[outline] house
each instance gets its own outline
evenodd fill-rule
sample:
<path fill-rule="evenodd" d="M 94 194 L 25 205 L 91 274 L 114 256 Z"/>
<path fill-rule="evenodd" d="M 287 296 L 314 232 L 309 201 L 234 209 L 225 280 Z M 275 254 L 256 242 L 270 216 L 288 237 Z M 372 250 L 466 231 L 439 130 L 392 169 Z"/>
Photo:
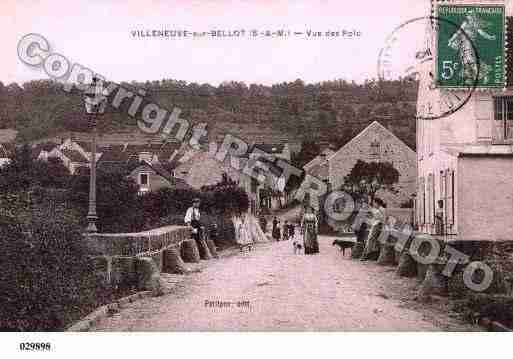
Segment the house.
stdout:
<path fill-rule="evenodd" d="M 17 130 L 6 128 L 8 129 L 0 129 L 0 144 L 9 143 L 14 143 L 18 132 Z"/>
<path fill-rule="evenodd" d="M 181 156 L 181 144 L 172 142 L 167 143 L 157 143 L 135 144 L 128 143 L 120 144 L 110 144 L 100 143 L 97 145 L 96 156 L 98 167 L 108 171 L 126 170 L 128 164 L 138 163 L 142 161 L 153 163 L 160 163 L 169 165 Z M 60 158 L 65 166 L 69 169 L 70 173 L 75 174 L 77 169 L 81 167 L 89 167 L 92 155 L 91 142 L 74 140 L 72 137 L 65 139 L 61 139 L 61 143 L 57 144 L 50 142 L 41 143 L 32 145 L 31 149 L 33 157 L 37 159 L 46 160 L 50 157 Z"/>
<path fill-rule="evenodd" d="M 143 160 L 136 168 L 131 171 L 128 177 L 132 178 L 139 186 L 139 194 L 143 194 L 151 192 L 155 192 L 161 189 L 167 188 L 178 189 L 187 189 L 191 187 L 182 179 L 175 177 L 174 174 L 166 169 L 161 165 L 157 163 L 151 163 Z"/>
<path fill-rule="evenodd" d="M 271 144 L 265 143 L 258 144 L 252 145 L 252 149 L 248 152 L 253 152 L 255 148 L 264 152 L 269 155 L 269 159 L 276 158 L 280 158 L 289 162 L 291 161 L 291 153 L 289 145 L 286 143 Z"/>
<path fill-rule="evenodd" d="M 513 67 L 510 62 L 506 67 L 505 86 L 501 84 L 498 88 L 488 87 L 476 88 L 466 104 L 451 114 L 435 119 L 425 119 L 429 113 L 429 103 L 444 101 L 450 91 L 442 88 L 429 89 L 430 78 L 429 73 L 436 73 L 434 61 L 420 68 L 419 94 L 418 98 L 417 141 L 418 156 L 417 193 L 414 212 L 419 232 L 440 235 L 455 241 L 496 241 L 513 238 L 513 90 Z M 513 55 L 513 51 L 503 46 L 501 35 L 496 33 L 503 55 L 507 53 L 508 61 Z M 468 95 L 468 89 L 451 90 L 452 96 L 462 98 Z M 513 17 L 509 16 L 507 20 L 508 37 L 513 36 Z M 480 2 L 472 0 L 466 2 L 478 6 Z M 436 37 L 435 33 L 426 35 L 432 40 Z M 436 57 L 437 48 L 430 49 Z M 504 5 L 504 1 L 495 1 L 496 4 Z"/>
<path fill-rule="evenodd" d="M 325 160 L 319 161 L 310 166 L 307 171 L 316 172 L 323 178 L 327 172 L 329 187 L 334 190 L 338 190 L 343 186 L 344 178 L 352 169 L 358 160 L 369 162 L 390 162 L 398 171 L 400 175 L 399 182 L 394 186 L 399 193 L 395 194 L 383 191 L 378 191 L 377 196 L 386 202 L 387 207 L 399 207 L 403 203 L 409 201 L 416 190 L 416 171 L 417 173 L 416 153 L 390 131 L 378 122 L 374 121 L 344 146 L 330 156 Z"/>
<path fill-rule="evenodd" d="M 333 155 L 335 151 L 329 148 L 324 149 L 319 155 L 314 158 L 309 162 L 303 166 L 303 170 L 308 174 L 324 181 L 329 181 L 329 175 L 327 159 Z"/>
<path fill-rule="evenodd" d="M 258 161 L 269 170 L 267 171 L 260 171 L 264 177 L 262 182 L 244 173 L 240 173 L 239 185 L 245 190 L 248 195 L 250 202 L 250 207 L 253 213 L 255 213 L 262 209 L 276 210 L 282 208 L 286 205 L 288 198 L 285 189 L 285 178 L 282 174 L 282 169 L 276 163 L 276 158 L 270 157 L 259 157 Z M 241 157 L 241 168 L 245 167 L 248 160 L 256 158 L 251 153 Z M 259 172 L 258 167 L 254 171 Z"/>
<path fill-rule="evenodd" d="M 0 143 L 0 167 L 10 163 L 12 155 L 13 155 L 15 148 L 14 144 L 12 143 Z"/>
<path fill-rule="evenodd" d="M 176 177 L 183 179 L 190 186 L 196 189 L 200 189 L 205 186 L 209 186 L 214 185 L 222 181 L 224 174 L 228 175 L 228 178 L 236 183 L 239 183 L 240 177 L 239 167 L 243 162 L 233 161 L 230 163 L 231 159 L 229 157 L 223 162 L 219 162 L 215 157 L 215 153 L 216 143 L 211 143 L 209 151 L 189 149 L 177 163 L 175 170 Z"/>
<path fill-rule="evenodd" d="M 31 149 L 31 155 L 33 159 L 46 161 L 51 155 L 52 151 L 58 147 L 59 146 L 55 143 L 51 142 L 42 142 L 44 143 L 33 144 L 30 149 Z"/>
<path fill-rule="evenodd" d="M 78 152 L 82 158 L 84 158 L 89 162 L 91 161 L 92 151 L 92 146 L 91 142 L 83 141 L 76 141 L 70 138 L 64 140 L 59 147 L 60 151 L 65 150 L 73 152 Z M 100 145 L 97 148 L 96 159 L 100 158 L 102 154 Z"/>
<path fill-rule="evenodd" d="M 98 161 L 98 168 L 106 172 L 122 172 L 128 170 L 133 170 L 129 167 L 134 163 L 139 163 L 138 157 L 131 161 L 128 153 L 124 152 L 125 145 L 103 145 L 100 150 L 102 154 Z"/>
<path fill-rule="evenodd" d="M 175 142 L 164 142 L 166 143 L 127 144 L 124 145 L 123 152 L 125 153 L 130 157 L 137 157 L 139 161 L 157 162 L 164 163 L 170 162 L 180 155 L 179 154 L 182 148 L 182 144 Z"/>
<path fill-rule="evenodd" d="M 85 157 L 83 153 L 75 149 L 63 148 L 65 149 L 56 148 L 50 152 L 49 157 L 59 158 L 62 162 L 65 167 L 69 170 L 70 174 L 75 174 L 79 168 L 89 168 L 90 164 L 89 159 Z"/>

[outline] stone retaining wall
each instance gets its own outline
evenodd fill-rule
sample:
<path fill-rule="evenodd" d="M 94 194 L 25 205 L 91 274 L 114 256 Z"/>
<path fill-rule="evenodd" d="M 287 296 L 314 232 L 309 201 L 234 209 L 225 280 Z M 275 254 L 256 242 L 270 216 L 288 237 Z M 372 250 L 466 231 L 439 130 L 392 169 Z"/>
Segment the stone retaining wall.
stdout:
<path fill-rule="evenodd" d="M 440 255 L 433 262 L 426 264 L 415 260 L 411 253 L 410 246 L 413 238 L 428 235 L 420 234 L 411 235 L 401 250 L 396 244 L 401 236 L 398 230 L 393 229 L 388 231 L 388 236 L 381 236 L 379 239 L 387 238 L 386 242 L 380 239 L 378 246 L 370 242 L 376 238 L 373 230 L 368 230 L 365 234 L 363 245 L 364 249 L 363 253 L 354 253 L 353 258 L 358 259 L 377 260 L 378 264 L 387 265 L 397 265 L 397 272 L 398 276 L 417 277 L 419 281 L 419 296 L 424 296 L 432 294 L 439 295 L 449 295 L 453 297 L 462 297 L 474 294 L 463 282 L 463 273 L 467 265 L 471 262 L 479 261 L 485 263 L 493 270 L 493 280 L 490 286 L 483 292 L 487 294 L 499 294 L 513 296 L 513 240 L 505 240 L 492 242 L 488 241 L 480 241 L 450 240 L 446 237 L 436 237 L 430 236 L 431 240 L 436 240 L 441 248 Z M 458 262 L 451 276 L 446 276 L 441 273 L 450 261 L 451 256 L 446 253 L 447 246 L 468 256 L 467 262 Z M 430 252 L 430 243 L 424 243 L 428 246 L 420 246 L 418 253 L 422 258 Z M 369 247 L 378 252 L 373 255 L 368 254 Z M 475 282 L 479 282 L 479 278 L 476 278 Z"/>
<path fill-rule="evenodd" d="M 182 242 L 187 241 L 189 246 L 196 246 L 196 242 L 190 239 L 191 235 L 190 228 L 183 226 L 167 226 L 156 229 L 139 233 L 95 234 L 88 234 L 84 235 L 88 247 L 92 253 L 92 259 L 95 263 L 96 273 L 104 282 L 117 288 L 136 288 L 140 290 L 157 291 L 160 272 L 175 267 L 164 262 L 166 257 L 169 262 L 172 258 L 163 254 L 172 248 L 172 253 L 176 253 L 173 260 L 182 261 L 180 257 Z M 148 259 L 153 260 L 148 263 Z"/>
<path fill-rule="evenodd" d="M 98 255 L 121 256 L 146 256 L 159 251 L 171 245 L 178 245 L 184 240 L 190 238 L 190 228 L 183 226 L 167 226 L 147 231 L 135 233 L 126 233 L 106 234 L 102 233 L 94 234 L 84 234 L 89 250 Z"/>

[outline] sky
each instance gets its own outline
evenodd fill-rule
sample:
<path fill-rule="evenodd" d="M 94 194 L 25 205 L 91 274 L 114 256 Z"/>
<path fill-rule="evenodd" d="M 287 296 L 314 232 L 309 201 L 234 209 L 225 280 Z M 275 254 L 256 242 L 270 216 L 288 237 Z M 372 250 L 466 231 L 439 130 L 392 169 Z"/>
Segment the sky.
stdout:
<path fill-rule="evenodd" d="M 216 85 L 224 81 L 240 81 L 270 85 L 299 78 L 308 83 L 338 79 L 360 82 L 377 76 L 378 56 L 387 36 L 398 26 L 409 19 L 429 15 L 430 0 L 309 0 L 290 1 L 278 0 L 189 0 L 111 1 L 89 0 L 68 1 L 50 0 L 0 0 L 0 28 L 3 46 L 0 71 L 0 80 L 5 84 L 47 78 L 41 68 L 30 68 L 17 58 L 17 43 L 27 33 L 41 34 L 48 40 L 52 51 L 63 55 L 72 62 L 86 66 L 114 81 L 174 79 Z M 163 38 L 133 37 L 132 31 L 161 30 L 215 31 L 246 30 L 246 36 L 237 38 Z M 402 32 L 402 46 L 413 48 L 423 41 L 422 26 L 416 26 Z M 284 38 L 249 37 L 249 30 L 262 31 L 290 30 L 304 33 Z M 360 31 L 360 37 L 325 37 L 325 31 Z M 321 38 L 307 37 L 306 30 L 324 33 Z"/>

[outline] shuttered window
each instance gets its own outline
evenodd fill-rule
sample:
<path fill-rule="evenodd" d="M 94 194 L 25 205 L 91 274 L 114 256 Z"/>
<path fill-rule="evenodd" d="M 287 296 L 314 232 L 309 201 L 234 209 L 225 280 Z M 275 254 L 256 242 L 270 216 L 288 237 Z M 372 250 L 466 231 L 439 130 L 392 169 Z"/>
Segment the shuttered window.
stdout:
<path fill-rule="evenodd" d="M 447 177 L 447 208 L 446 212 L 447 218 L 447 224 L 452 226 L 453 224 L 454 226 L 454 194 L 455 190 L 454 183 L 454 171 L 449 169 L 446 171 Z"/>

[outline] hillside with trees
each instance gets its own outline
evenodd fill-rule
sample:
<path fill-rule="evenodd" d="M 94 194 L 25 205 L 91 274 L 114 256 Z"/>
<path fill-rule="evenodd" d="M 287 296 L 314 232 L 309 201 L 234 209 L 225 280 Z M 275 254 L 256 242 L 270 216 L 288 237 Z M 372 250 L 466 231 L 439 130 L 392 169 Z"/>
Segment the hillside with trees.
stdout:
<path fill-rule="evenodd" d="M 130 89 L 144 89 L 146 93 L 145 101 L 153 101 L 170 110 L 178 106 L 182 111 L 181 116 L 194 122 L 206 122 L 210 129 L 210 140 L 218 139 L 228 132 L 251 142 L 274 141 L 282 139 L 292 142 L 314 141 L 321 143 L 331 142 L 338 146 L 345 143 L 374 120 L 378 120 L 411 147 L 415 149 L 415 105 L 417 94 L 417 83 L 406 80 L 388 81 L 369 80 L 362 84 L 340 80 L 311 84 L 306 84 L 300 80 L 268 86 L 238 82 L 225 82 L 218 86 L 166 79 L 161 81 L 121 83 Z M 21 86 L 15 83 L 7 85 L 0 83 L 0 129 L 12 128 L 18 130 L 20 140 L 34 140 L 55 135 L 67 131 L 87 131 L 88 127 L 85 120 L 83 101 L 78 91 L 64 92 L 60 84 L 47 80 L 38 80 L 25 83 Z M 137 131 L 136 121 L 120 109 L 109 108 L 100 121 L 101 131 L 111 133 Z"/>

